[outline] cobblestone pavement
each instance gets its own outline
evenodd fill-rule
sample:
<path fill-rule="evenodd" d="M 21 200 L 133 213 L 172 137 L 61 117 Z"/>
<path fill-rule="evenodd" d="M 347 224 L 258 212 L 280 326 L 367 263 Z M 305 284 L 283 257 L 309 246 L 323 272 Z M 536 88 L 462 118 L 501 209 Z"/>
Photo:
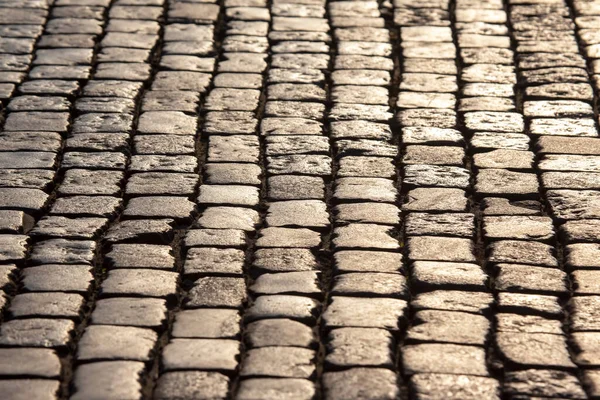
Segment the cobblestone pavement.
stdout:
<path fill-rule="evenodd" d="M 0 0 L 0 96 L 4 108 L 0 144 L 0 275 L 3 318 L 0 327 L 0 397 L 5 400 L 270 399 L 274 400 L 433 399 L 600 399 L 600 143 L 596 109 L 600 70 L 600 0 L 412 0 L 378 1 L 273 0 L 41 0 Z"/>

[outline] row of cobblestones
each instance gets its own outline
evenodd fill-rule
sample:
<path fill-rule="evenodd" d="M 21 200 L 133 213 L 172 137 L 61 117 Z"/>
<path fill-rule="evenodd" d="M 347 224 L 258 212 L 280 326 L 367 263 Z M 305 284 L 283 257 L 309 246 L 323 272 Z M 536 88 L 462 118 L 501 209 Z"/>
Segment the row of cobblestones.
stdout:
<path fill-rule="evenodd" d="M 594 0 L 397 0 L 393 1 L 253 0 L 17 0 L 0 0 L 0 95 L 3 116 L 0 143 L 0 397 L 8 399 L 241 399 L 459 399 L 600 398 L 600 280 L 598 262 L 598 131 L 597 114 L 600 7 Z"/>

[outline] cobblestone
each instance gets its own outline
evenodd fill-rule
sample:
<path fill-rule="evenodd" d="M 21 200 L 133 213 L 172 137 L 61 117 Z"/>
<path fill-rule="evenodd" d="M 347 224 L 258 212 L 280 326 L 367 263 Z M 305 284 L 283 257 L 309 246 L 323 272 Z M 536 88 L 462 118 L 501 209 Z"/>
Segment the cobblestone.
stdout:
<path fill-rule="evenodd" d="M 600 65 L 600 7 L 590 1 L 454 0 L 396 0 L 392 2 L 324 0 L 113 0 L 0 0 L 0 389 L 7 399 L 402 399 L 599 398 L 598 354 L 600 183 L 597 111 Z"/>

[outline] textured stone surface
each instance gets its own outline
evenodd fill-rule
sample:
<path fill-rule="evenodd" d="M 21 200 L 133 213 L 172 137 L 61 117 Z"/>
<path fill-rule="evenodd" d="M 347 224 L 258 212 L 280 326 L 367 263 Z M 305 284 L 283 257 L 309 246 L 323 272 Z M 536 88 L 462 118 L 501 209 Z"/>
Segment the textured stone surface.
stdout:
<path fill-rule="evenodd" d="M 0 157 L 0 397 L 10 400 L 82 399 L 99 400 L 185 399 L 322 400 L 571 399 L 599 398 L 600 264 L 600 142 L 595 112 L 600 86 L 600 6 L 590 1 L 400 0 L 394 2 L 313 0 L 0 0 L 0 100 L 3 106 Z"/>

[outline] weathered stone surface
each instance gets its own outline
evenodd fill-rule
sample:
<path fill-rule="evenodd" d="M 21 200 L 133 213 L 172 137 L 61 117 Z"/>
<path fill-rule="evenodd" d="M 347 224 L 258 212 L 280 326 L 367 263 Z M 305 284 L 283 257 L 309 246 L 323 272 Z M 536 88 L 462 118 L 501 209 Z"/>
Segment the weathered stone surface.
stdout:
<path fill-rule="evenodd" d="M 237 358 L 239 354 L 239 342 L 235 340 L 225 339 L 173 339 L 164 349 L 162 353 L 161 363 L 165 371 L 188 370 L 193 369 L 226 371 L 233 372 L 237 366 Z"/>
<path fill-rule="evenodd" d="M 249 287 L 249 290 L 258 295 L 273 294 L 297 294 L 311 296 L 321 296 L 321 291 L 318 284 L 318 276 L 316 272 L 310 271 L 300 271 L 296 272 L 285 272 L 274 274 L 262 274 L 255 280 L 254 284 Z"/>
<path fill-rule="evenodd" d="M 154 393 L 154 397 L 158 400 L 170 400 L 176 398 L 205 399 L 226 399 L 229 387 L 229 378 L 222 374 L 217 372 L 189 371 L 182 371 L 178 372 L 169 372 L 161 375 L 157 383 Z"/>
<path fill-rule="evenodd" d="M 326 228 L 329 224 L 329 220 L 325 203 L 317 200 L 293 200 L 295 201 L 275 202 L 268 204 L 266 220 L 267 225 L 271 226 L 286 227 Z"/>
<path fill-rule="evenodd" d="M 384 298 L 368 298 L 334 296 L 331 303 L 327 308 L 323 316 L 323 320 L 327 328 L 350 327 L 381 328 L 391 330 L 398 330 L 404 322 L 403 320 L 407 305 L 406 301 L 398 299 Z"/>
<path fill-rule="evenodd" d="M 435 342 L 474 345 L 484 346 L 490 328 L 490 322 L 484 317 L 479 315 L 461 312 L 452 312 L 433 310 L 421 310 L 416 313 L 413 325 L 408 331 L 406 338 L 407 342 Z"/>
<path fill-rule="evenodd" d="M 481 377 L 465 375 L 432 373 L 419 373 L 411 376 L 410 383 L 415 393 L 417 399 L 433 399 L 452 398 L 468 400 L 485 399 L 500 399 L 500 389 L 498 381 L 492 378 Z"/>
<path fill-rule="evenodd" d="M 559 269 L 516 264 L 503 264 L 498 264 L 499 274 L 495 281 L 496 288 L 501 291 L 507 291 L 521 293 L 534 293 L 556 295 L 563 295 L 567 293 L 567 275 Z"/>
<path fill-rule="evenodd" d="M 259 296 L 248 309 L 244 315 L 245 320 L 251 321 L 269 318 L 287 318 L 304 322 L 315 322 L 318 310 L 317 309 L 320 305 L 316 300 L 306 297 L 283 295 Z"/>
<path fill-rule="evenodd" d="M 62 292 L 75 292 L 84 294 L 91 289 L 94 279 L 90 265 L 72 265 L 46 264 L 36 267 L 32 267 L 24 269 L 22 275 L 24 288 L 28 291 L 35 292 L 53 291 Z"/>
<path fill-rule="evenodd" d="M 387 400 L 395 399 L 399 395 L 399 391 L 396 380 L 396 376 L 391 370 L 380 368 L 353 368 L 345 371 L 333 372 L 326 372 L 323 376 L 323 384 L 325 391 L 325 399 L 330 400 L 338 400 L 364 397 L 367 392 L 369 398 Z"/>
<path fill-rule="evenodd" d="M 299 322 L 288 319 L 265 319 L 248 324 L 245 333 L 245 342 L 252 348 L 272 346 L 290 346 L 310 348 L 314 348 L 317 344 L 315 336 L 311 328 Z"/>
<path fill-rule="evenodd" d="M 493 301 L 492 293 L 459 291 L 453 290 L 437 290 L 435 291 L 418 294 L 411 302 L 411 306 L 417 310 L 430 309 L 450 311 L 461 311 L 482 314 L 488 313 Z"/>
<path fill-rule="evenodd" d="M 274 346 L 251 349 L 246 352 L 246 356 L 241 365 L 240 376 L 246 377 L 259 376 L 290 378 L 312 378 L 316 372 L 316 365 L 313 363 L 316 356 L 315 350 L 291 347 L 283 348 Z"/>
<path fill-rule="evenodd" d="M 551 219 L 547 217 L 525 216 L 486 216 L 484 219 L 484 232 L 486 239 L 496 240 L 501 239 L 510 239 L 531 240 L 544 241 L 551 240 L 554 236 L 554 231 Z"/>
<path fill-rule="evenodd" d="M 57 355 L 53 350 L 45 349 L 24 348 L 20 349 L 7 349 L 0 349 L 0 359 L 4 361 L 1 364 L 0 373 L 4 376 L 26 376 L 48 378 L 55 378 L 59 377 L 61 368 L 59 359 Z"/>
<path fill-rule="evenodd" d="M 404 347 L 402 357 L 404 367 L 407 374 L 411 375 L 419 373 L 444 373 L 463 374 L 479 376 L 488 376 L 488 372 L 485 360 L 485 353 L 484 349 L 479 347 L 451 344 L 444 344 L 428 343 L 424 344 L 409 345 Z"/>
<path fill-rule="evenodd" d="M 153 328 L 162 327 L 166 321 L 167 315 L 166 301 L 160 299 L 146 298 L 121 297 L 117 298 L 100 299 L 96 302 L 94 310 L 91 315 L 91 325 L 106 325 L 127 326 Z"/>
<path fill-rule="evenodd" d="M 84 240 L 50 239 L 37 243 L 33 250 L 31 256 L 31 261 L 33 265 L 52 264 L 91 264 L 95 256 L 96 244 L 94 241 Z"/>
<path fill-rule="evenodd" d="M 311 248 L 318 247 L 321 241 L 319 233 L 305 228 L 297 228 L 267 227 L 269 228 L 262 229 L 259 234 L 260 235 L 256 242 L 256 247 L 279 247 L 302 248 Z"/>
<path fill-rule="evenodd" d="M 488 248 L 488 261 L 493 262 L 519 263 L 553 267 L 557 267 L 558 263 L 555 257 L 553 248 L 549 245 L 537 242 L 532 242 L 512 240 L 503 240 L 491 244 Z"/>
<path fill-rule="evenodd" d="M 166 298 L 174 296 L 177 290 L 178 274 L 174 272 L 163 271 L 147 269 L 118 269 L 109 271 L 108 275 L 102 284 L 101 289 L 101 294 L 107 296 L 132 296 L 153 297 Z"/>
<path fill-rule="evenodd" d="M 0 381 L 0 390 L 8 395 L 11 400 L 24 400 L 32 398 L 47 400 L 53 400 L 57 398 L 58 393 L 60 386 L 60 380 L 42 379 L 8 379 Z"/>
<path fill-rule="evenodd" d="M 600 297 L 596 296 L 583 296 L 579 297 L 573 297 L 570 301 L 569 308 L 571 320 L 570 323 L 572 331 L 593 331 L 598 330 L 598 322 L 595 316 L 600 308 Z"/>
<path fill-rule="evenodd" d="M 348 273 L 334 277 L 334 282 L 331 293 L 335 295 L 366 296 L 406 298 L 408 294 L 408 290 L 406 284 L 406 279 L 401 274 L 373 273 Z"/>
<path fill-rule="evenodd" d="M 255 378 L 242 380 L 238 389 L 236 398 L 239 400 L 251 400 L 259 398 L 280 399 L 286 399 L 309 400 L 315 396 L 316 390 L 313 382 L 307 379 L 285 378 L 287 379 L 275 378 Z"/>
<path fill-rule="evenodd" d="M 246 296 L 246 286 L 243 278 L 217 277 L 207 277 L 201 278 L 194 282 L 194 285 L 189 292 L 186 304 L 187 308 L 210 307 L 235 308 L 241 308 L 245 302 Z"/>
<path fill-rule="evenodd" d="M 576 376 L 568 372 L 563 371 L 531 369 L 527 369 L 522 371 L 509 372 L 505 377 L 505 391 L 514 396 L 539 397 L 559 397 L 575 399 L 580 399 L 587 398 Z"/>
<path fill-rule="evenodd" d="M 64 319 L 52 319 L 30 318 L 28 319 L 18 319 L 4 322 L 0 330 L 0 343 L 5 346 L 18 347 L 64 348 L 68 345 L 71 339 L 71 333 L 75 327 L 73 321 Z"/>
<path fill-rule="evenodd" d="M 207 248 L 192 248 L 188 250 L 184 265 L 184 274 L 187 276 L 212 275 L 242 275 L 244 262 L 244 252 L 236 249 L 224 249 L 205 247 Z"/>
<path fill-rule="evenodd" d="M 474 236 L 475 227 L 474 226 L 474 219 L 472 214 L 462 213 L 452 213 L 438 214 L 418 213 L 414 212 L 409 214 L 406 218 L 405 224 L 405 228 L 407 236 L 434 235 L 469 237 Z"/>
<path fill-rule="evenodd" d="M 103 361 L 82 365 L 77 368 L 74 375 L 73 384 L 76 391 L 71 398 L 80 400 L 94 398 L 100 398 L 114 400 L 125 398 L 137 399 L 141 396 L 142 388 L 141 379 L 144 369 L 144 365 L 142 362 L 128 361 Z"/>
<path fill-rule="evenodd" d="M 540 316 L 511 314 L 507 313 L 500 313 L 496 315 L 497 327 L 497 331 L 499 332 L 534 333 L 543 333 L 559 335 L 563 334 L 561 321 L 554 319 L 547 319 Z"/>
<path fill-rule="evenodd" d="M 127 242 L 134 242 L 140 240 L 152 243 L 169 243 L 173 236 L 173 228 L 174 220 L 170 219 L 159 219 L 155 220 L 130 220 L 122 221 L 110 227 L 104 238 L 110 243 Z"/>
<path fill-rule="evenodd" d="M 86 328 L 79 342 L 76 356 L 78 360 L 85 361 L 110 360 L 118 360 L 149 361 L 153 349 L 157 340 L 157 335 L 153 330 L 134 327 L 111 326 L 105 325 L 93 325 Z"/>
<path fill-rule="evenodd" d="M 327 345 L 327 354 L 325 358 L 325 364 L 335 368 L 339 368 L 359 366 L 390 367 L 393 365 L 393 355 L 392 353 L 393 339 L 390 333 L 382 329 L 360 328 L 341 328 L 332 330 L 329 334 Z"/>
<path fill-rule="evenodd" d="M 240 316 L 238 312 L 234 310 L 218 309 L 198 309 L 196 310 L 184 310 L 177 313 L 175 319 L 172 331 L 172 336 L 176 338 L 236 338 L 240 333 Z"/>
<path fill-rule="evenodd" d="M 374 272 L 391 273 L 403 271 L 402 260 L 402 253 L 398 253 L 383 251 L 361 251 L 345 250 L 343 251 L 338 251 L 334 253 L 335 267 L 337 271 L 341 273 L 352 272 Z"/>
<path fill-rule="evenodd" d="M 476 264 L 472 264 L 463 262 L 416 261 L 412 266 L 413 272 L 411 278 L 411 282 L 418 291 L 435 290 L 439 289 L 470 290 L 485 290 L 485 286 L 487 281 L 487 277 L 483 270 Z"/>
<path fill-rule="evenodd" d="M 427 260 L 465 262 L 475 262 L 475 257 L 473 254 L 473 248 L 474 244 L 472 240 L 468 239 L 443 237 L 424 236 L 418 237 L 410 237 L 408 243 L 408 255 L 411 260 Z"/>

